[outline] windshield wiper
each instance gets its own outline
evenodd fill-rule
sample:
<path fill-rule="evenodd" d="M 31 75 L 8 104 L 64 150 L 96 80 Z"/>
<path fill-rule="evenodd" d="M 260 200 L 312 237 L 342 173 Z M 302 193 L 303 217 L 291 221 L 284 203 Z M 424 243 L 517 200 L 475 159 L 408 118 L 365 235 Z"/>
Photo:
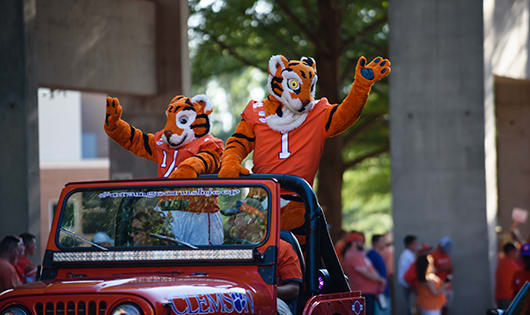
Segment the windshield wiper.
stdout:
<path fill-rule="evenodd" d="M 199 248 L 195 246 L 186 242 L 178 240 L 178 239 L 162 235 L 153 233 L 149 233 L 150 236 L 163 240 L 166 240 L 171 241 L 177 244 L 183 245 L 190 248 L 194 249 L 198 249 Z"/>
<path fill-rule="evenodd" d="M 104 247 L 93 242 L 81 236 L 62 227 L 60 227 L 60 230 L 73 237 L 77 239 L 87 243 L 95 247 L 105 251 L 108 251 L 108 248 Z"/>

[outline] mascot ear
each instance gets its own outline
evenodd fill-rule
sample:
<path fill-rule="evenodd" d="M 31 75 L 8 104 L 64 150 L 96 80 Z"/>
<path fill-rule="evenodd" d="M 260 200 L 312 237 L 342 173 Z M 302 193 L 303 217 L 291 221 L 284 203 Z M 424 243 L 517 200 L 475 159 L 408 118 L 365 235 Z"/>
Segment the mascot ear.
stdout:
<path fill-rule="evenodd" d="M 202 110 L 206 115 L 210 115 L 213 111 L 213 107 L 209 99 L 206 95 L 200 94 L 202 95 L 197 95 L 190 99 L 193 104 L 197 103 L 203 107 Z"/>
<path fill-rule="evenodd" d="M 288 61 L 284 56 L 280 55 L 275 55 L 270 58 L 269 63 L 269 74 L 273 76 L 276 76 L 277 72 L 282 70 L 286 68 L 288 65 Z"/>
<path fill-rule="evenodd" d="M 307 65 L 312 67 L 316 74 L 316 61 L 311 57 L 305 57 L 305 56 L 301 58 L 300 61 Z"/>
<path fill-rule="evenodd" d="M 173 97 L 170 102 L 170 104 L 171 104 L 185 97 L 181 95 L 176 95 L 178 96 Z"/>

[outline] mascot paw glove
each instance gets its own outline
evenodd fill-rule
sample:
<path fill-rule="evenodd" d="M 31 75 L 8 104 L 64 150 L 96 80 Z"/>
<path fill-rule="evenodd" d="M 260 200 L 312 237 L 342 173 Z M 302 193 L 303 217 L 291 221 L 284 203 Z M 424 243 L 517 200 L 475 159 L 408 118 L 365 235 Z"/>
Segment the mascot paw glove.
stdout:
<path fill-rule="evenodd" d="M 174 171 L 169 175 L 169 178 L 177 179 L 178 177 L 179 179 L 186 178 L 197 178 L 197 173 L 194 168 L 188 165 L 183 165 L 181 166 L 180 166 Z"/>
<path fill-rule="evenodd" d="M 218 177 L 225 178 L 233 178 L 238 177 L 242 175 L 249 175 L 250 171 L 238 163 L 229 163 L 227 164 L 223 164 L 219 172 Z"/>
<path fill-rule="evenodd" d="M 121 117 L 122 112 L 122 108 L 118 100 L 118 98 L 107 97 L 106 100 L 106 108 L 105 127 L 109 128 L 116 125 L 117 121 L 119 121 Z"/>
<path fill-rule="evenodd" d="M 368 64 L 366 64 L 367 60 L 364 56 L 359 58 L 356 68 L 355 74 L 355 78 L 361 80 L 366 84 L 371 85 L 377 81 L 387 76 L 391 72 L 390 65 L 390 61 L 381 57 L 377 57 Z"/>

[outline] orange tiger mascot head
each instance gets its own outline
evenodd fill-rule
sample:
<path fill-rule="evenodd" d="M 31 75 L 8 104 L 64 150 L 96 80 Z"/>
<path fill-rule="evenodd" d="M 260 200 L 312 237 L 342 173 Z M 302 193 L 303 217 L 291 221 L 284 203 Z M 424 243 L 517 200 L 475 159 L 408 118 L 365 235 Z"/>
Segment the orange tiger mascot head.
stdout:
<path fill-rule="evenodd" d="M 286 109 L 290 110 L 291 112 L 300 114 L 310 112 L 314 105 L 315 88 L 318 77 L 317 78 L 316 63 L 314 59 L 310 57 L 302 57 L 300 61 L 296 60 L 289 61 L 284 56 L 278 55 L 270 57 L 269 64 L 268 89 L 270 94 L 284 105 Z M 282 116 L 282 112 L 277 112 L 278 116 Z"/>
<path fill-rule="evenodd" d="M 196 139 L 207 135 L 210 131 L 210 123 L 209 116 L 213 110 L 212 105 L 206 95 L 198 95 L 191 98 L 183 96 L 177 96 L 173 98 L 167 108 L 166 112 L 167 120 L 162 137 L 163 141 L 173 148 L 178 148 Z"/>

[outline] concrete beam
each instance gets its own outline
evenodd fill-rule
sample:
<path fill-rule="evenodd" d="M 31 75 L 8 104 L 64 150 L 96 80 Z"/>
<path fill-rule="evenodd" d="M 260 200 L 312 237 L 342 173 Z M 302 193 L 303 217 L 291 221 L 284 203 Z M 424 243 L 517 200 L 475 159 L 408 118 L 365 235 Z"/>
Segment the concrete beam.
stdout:
<path fill-rule="evenodd" d="M 86 0 L 82 1 L 60 0 L 37 1 L 37 20 L 38 30 L 37 37 L 38 59 L 40 67 L 39 84 L 46 87 L 91 91 L 101 91 L 137 95 L 155 95 L 157 91 L 156 69 L 155 2 L 144 0 Z"/>

